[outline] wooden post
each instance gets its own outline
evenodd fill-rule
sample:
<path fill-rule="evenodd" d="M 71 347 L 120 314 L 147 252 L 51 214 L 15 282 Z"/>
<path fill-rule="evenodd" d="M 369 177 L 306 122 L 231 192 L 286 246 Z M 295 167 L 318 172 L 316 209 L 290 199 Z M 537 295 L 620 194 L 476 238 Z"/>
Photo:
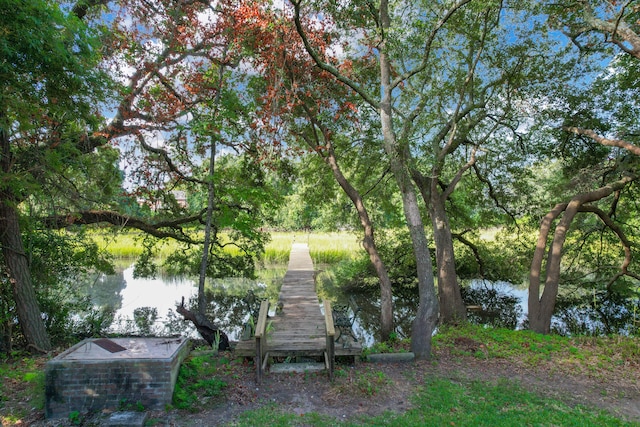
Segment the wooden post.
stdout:
<path fill-rule="evenodd" d="M 335 329 L 333 321 L 332 311 L 329 300 L 323 300 L 325 320 L 326 330 L 326 342 L 325 363 L 329 372 L 329 377 L 330 381 L 333 381 L 334 372 L 335 356 L 335 343 L 334 339 L 335 335 Z"/>
<path fill-rule="evenodd" d="M 266 323 L 269 306 L 269 302 L 265 299 L 261 304 L 255 331 L 255 335 L 256 345 L 255 344 L 256 354 L 255 362 L 256 368 L 256 381 L 259 385 L 262 379 L 263 367 L 263 360 L 264 350 L 266 347 Z"/>

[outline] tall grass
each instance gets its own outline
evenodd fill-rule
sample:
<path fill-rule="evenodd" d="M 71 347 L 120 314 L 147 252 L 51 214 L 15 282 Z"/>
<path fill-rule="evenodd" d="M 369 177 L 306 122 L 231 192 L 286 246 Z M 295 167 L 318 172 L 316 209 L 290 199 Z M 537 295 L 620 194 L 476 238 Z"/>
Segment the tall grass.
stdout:
<path fill-rule="evenodd" d="M 334 232 L 332 233 L 310 233 L 307 237 L 307 242 L 309 246 L 311 256 L 315 264 L 334 264 L 353 259 L 359 255 L 363 250 L 361 243 L 361 239 L 353 233 L 347 232 Z"/>
<path fill-rule="evenodd" d="M 295 233 L 274 232 L 270 233 L 271 241 L 266 245 L 264 254 L 261 261 L 266 264 L 287 264 L 289 259 L 290 250 L 295 237 Z"/>
<path fill-rule="evenodd" d="M 335 264 L 341 261 L 354 258 L 362 249 L 359 238 L 355 234 L 347 232 L 321 233 L 283 232 L 274 232 L 270 234 L 271 240 L 266 246 L 260 261 L 265 264 L 287 264 L 293 242 L 309 244 L 311 256 L 315 264 Z M 97 244 L 116 258 L 133 258 L 138 256 L 142 253 L 143 247 L 142 240 L 145 234 L 136 232 L 125 232 L 116 234 L 108 232 L 94 232 L 91 237 Z M 174 252 L 179 245 L 173 240 L 165 240 L 159 247 L 158 257 L 163 258 Z M 229 252 L 238 251 L 233 246 L 229 246 Z"/>
<path fill-rule="evenodd" d="M 346 232 L 321 233 L 313 232 L 309 233 L 305 232 L 273 232 L 271 235 L 271 242 L 266 246 L 263 261 L 266 263 L 288 263 L 290 251 L 293 243 L 305 243 L 309 246 L 311 258 L 315 264 L 334 264 L 344 260 L 352 259 L 358 252 L 362 250 L 359 239 L 352 233 Z"/>
<path fill-rule="evenodd" d="M 122 232 L 117 234 L 109 232 L 95 232 L 91 234 L 91 238 L 97 243 L 100 248 L 105 250 L 115 258 L 134 258 L 140 255 L 143 251 L 143 243 L 144 233 L 140 232 Z M 177 242 L 167 239 L 158 246 L 158 257 L 163 258 L 174 252 L 178 246 Z"/>

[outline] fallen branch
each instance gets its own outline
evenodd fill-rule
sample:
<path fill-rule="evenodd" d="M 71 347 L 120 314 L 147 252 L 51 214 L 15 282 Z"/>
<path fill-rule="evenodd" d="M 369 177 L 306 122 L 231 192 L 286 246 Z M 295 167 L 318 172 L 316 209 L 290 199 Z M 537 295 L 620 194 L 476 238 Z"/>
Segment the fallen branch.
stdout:
<path fill-rule="evenodd" d="M 184 296 L 180 305 L 176 307 L 177 312 L 183 316 L 183 318 L 192 322 L 202 337 L 210 345 L 214 345 L 214 343 L 218 342 L 218 350 L 225 350 L 230 348 L 228 336 L 215 325 L 204 315 L 198 312 L 192 312 L 184 307 Z"/>

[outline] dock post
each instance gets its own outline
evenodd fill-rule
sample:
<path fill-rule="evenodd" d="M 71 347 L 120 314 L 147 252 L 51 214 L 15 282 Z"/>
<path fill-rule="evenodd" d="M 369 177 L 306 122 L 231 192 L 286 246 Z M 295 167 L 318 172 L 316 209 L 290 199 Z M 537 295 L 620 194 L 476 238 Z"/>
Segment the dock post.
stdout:
<path fill-rule="evenodd" d="M 335 343 L 334 339 L 335 335 L 335 329 L 333 321 L 332 311 L 330 303 L 327 299 L 323 301 L 325 315 L 326 337 L 326 341 L 325 364 L 327 368 L 329 376 L 330 381 L 333 381 L 334 374 L 335 356 Z"/>
<path fill-rule="evenodd" d="M 263 360 L 264 350 L 266 347 L 266 321 L 268 313 L 269 303 L 266 299 L 261 304 L 257 324 L 256 323 L 255 338 L 256 343 L 255 345 L 256 355 L 255 359 L 256 371 L 256 379 L 257 385 L 261 383 L 263 371 Z"/>

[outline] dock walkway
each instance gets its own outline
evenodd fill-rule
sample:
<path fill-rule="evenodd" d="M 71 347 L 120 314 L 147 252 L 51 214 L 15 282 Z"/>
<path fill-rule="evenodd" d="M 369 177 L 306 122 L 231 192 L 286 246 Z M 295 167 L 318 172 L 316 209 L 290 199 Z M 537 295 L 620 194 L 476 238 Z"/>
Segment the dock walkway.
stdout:
<path fill-rule="evenodd" d="M 293 243 L 288 266 L 279 295 L 279 304 L 282 308 L 267 320 L 266 342 L 265 349 L 270 357 L 322 357 L 327 350 L 327 334 L 325 316 L 322 310 L 315 287 L 315 273 L 308 246 L 301 243 Z M 235 348 L 236 355 L 244 356 L 255 356 L 256 344 L 254 340 L 239 341 Z M 356 356 L 361 354 L 362 349 L 360 343 L 354 342 L 347 348 L 338 344 L 335 349 L 335 356 Z"/>

